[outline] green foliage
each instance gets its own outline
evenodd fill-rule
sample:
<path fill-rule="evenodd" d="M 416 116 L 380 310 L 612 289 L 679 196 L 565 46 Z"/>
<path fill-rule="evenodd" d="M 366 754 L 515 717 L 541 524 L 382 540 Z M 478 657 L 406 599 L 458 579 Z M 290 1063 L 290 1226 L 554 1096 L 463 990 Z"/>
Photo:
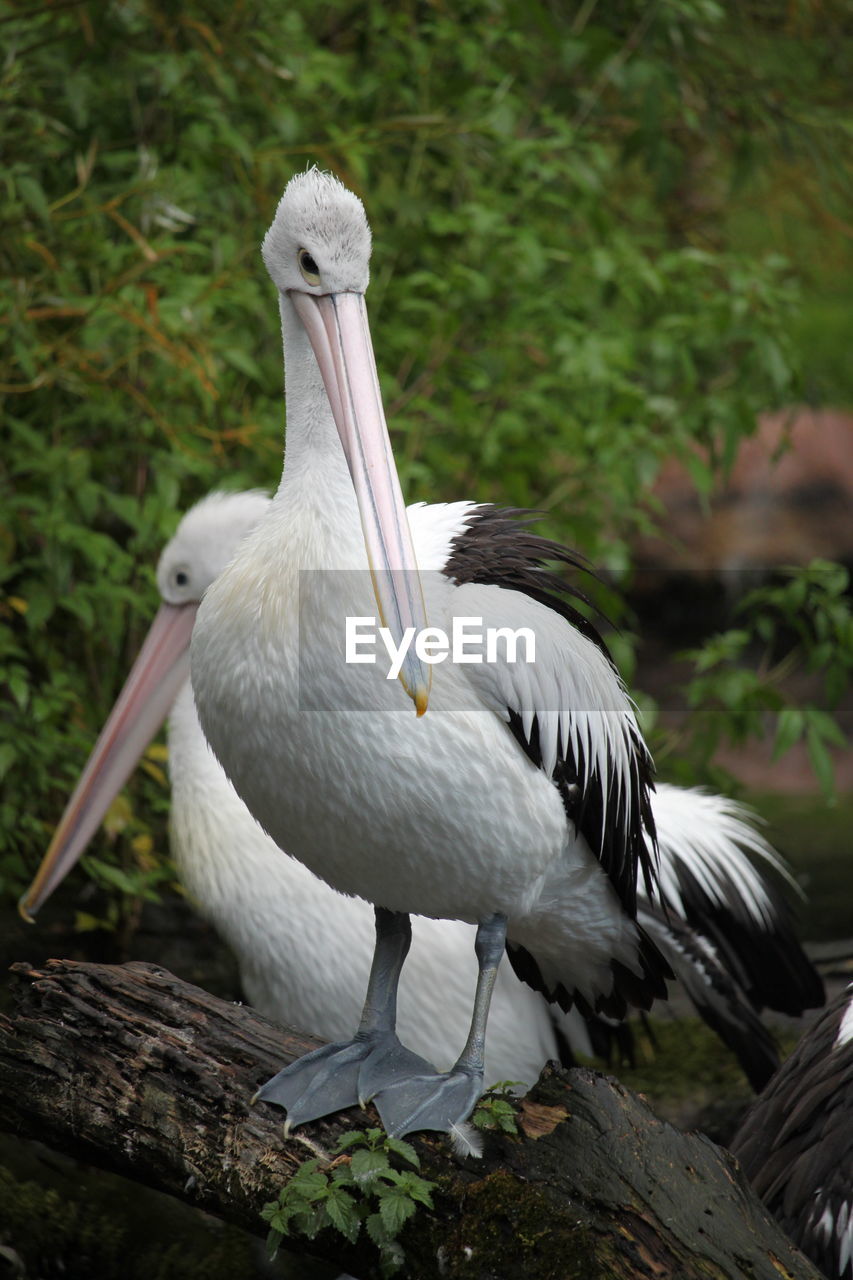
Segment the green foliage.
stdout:
<path fill-rule="evenodd" d="M 766 238 L 746 255 L 728 237 L 729 204 L 785 162 L 792 189 L 834 209 L 849 144 L 839 61 L 846 7 L 837 0 L 788 6 L 783 17 L 763 4 L 727 6 L 704 0 L 554 6 L 542 0 L 471 0 L 460 8 L 370 0 L 245 0 L 128 0 L 40 7 L 0 0 L 4 48 L 0 92 L 4 172 L 0 253 L 3 445 L 0 482 L 0 679 L 6 690 L 0 733 L 0 892 L 20 893 L 33 871 L 156 605 L 151 566 L 182 509 L 213 486 L 275 485 L 281 459 L 281 370 L 275 299 L 256 250 L 287 177 L 310 162 L 331 168 L 364 196 L 377 238 L 369 303 L 385 398 L 404 485 L 410 498 L 473 496 L 545 509 L 551 531 L 617 569 L 628 564 L 631 534 L 657 520 L 644 498 L 665 458 L 691 458 L 697 486 L 707 490 L 714 467 L 728 465 L 759 410 L 790 402 L 798 393 L 797 356 L 790 343 L 798 280 Z M 131 785 L 127 828 L 98 842 L 91 867 L 115 864 L 130 881 L 164 856 L 166 792 L 161 778 L 140 773 Z M 694 442 L 710 446 L 710 466 L 695 463 Z M 143 860 L 133 840 L 149 837 Z"/>
<path fill-rule="evenodd" d="M 513 1090 L 523 1086 L 521 1081 L 501 1081 L 483 1093 L 471 1117 L 471 1122 L 477 1129 L 497 1131 L 512 1134 L 518 1134 L 516 1120 L 516 1100 Z"/>
<path fill-rule="evenodd" d="M 418 1170 L 420 1161 L 413 1147 L 405 1141 L 386 1136 L 381 1129 L 352 1131 L 342 1135 L 334 1154 L 339 1158 L 326 1161 L 314 1158 L 303 1163 L 280 1193 L 277 1201 L 266 1204 L 261 1215 L 269 1225 L 268 1248 L 274 1258 L 283 1238 L 297 1233 L 313 1240 L 324 1228 L 337 1231 L 354 1244 L 363 1225 L 370 1239 L 378 1247 L 381 1275 L 390 1276 L 400 1270 L 406 1257 L 397 1237 L 420 1204 L 432 1209 L 432 1193 L 436 1185 L 409 1169 L 400 1170 L 391 1165 L 392 1156 Z"/>
<path fill-rule="evenodd" d="M 752 736 L 763 736 L 769 719 L 773 722 L 774 758 L 778 759 L 800 741 L 805 743 L 809 761 L 827 799 L 835 799 L 834 770 L 829 748 L 849 745 L 832 713 L 853 676 L 853 616 L 847 571 L 839 565 L 817 559 L 805 568 L 788 568 L 783 580 L 750 592 L 738 606 L 748 625 L 711 636 L 699 649 L 687 653 L 696 673 L 686 691 L 692 713 L 687 739 L 699 772 L 708 773 L 721 742 L 742 743 Z M 796 705 L 781 685 L 796 667 L 811 676 L 815 691 L 807 705 Z M 756 661 L 754 648 L 756 638 L 764 646 Z"/>

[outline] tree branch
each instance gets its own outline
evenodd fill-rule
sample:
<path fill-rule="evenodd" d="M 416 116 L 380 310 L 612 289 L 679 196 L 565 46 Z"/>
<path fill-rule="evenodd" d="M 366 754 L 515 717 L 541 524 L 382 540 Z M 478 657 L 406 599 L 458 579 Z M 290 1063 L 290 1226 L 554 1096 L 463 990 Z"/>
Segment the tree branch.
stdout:
<path fill-rule="evenodd" d="M 155 1187 L 261 1235 L 260 1211 L 316 1147 L 329 1152 L 342 1131 L 377 1124 L 372 1108 L 309 1125 L 285 1142 L 280 1109 L 248 1103 L 259 1083 L 317 1042 L 302 1034 L 279 1029 L 247 1007 L 226 1003 L 149 964 L 113 966 L 52 960 L 42 971 L 23 964 L 13 966 L 18 1011 L 0 1019 L 0 1126 Z M 775 1278 L 818 1280 L 819 1273 L 787 1240 L 742 1179 L 733 1158 L 701 1135 L 682 1134 L 662 1121 L 618 1083 L 588 1070 L 565 1072 L 549 1067 L 521 1107 L 522 1136 L 489 1136 L 484 1159 L 459 1162 L 441 1137 L 417 1139 L 424 1175 L 439 1183 L 433 1212 L 419 1208 L 400 1237 L 407 1256 L 405 1274 L 416 1280 L 441 1277 L 486 1280 L 583 1276 L 585 1280 Z M 305 1248 L 364 1278 L 375 1275 L 376 1253 L 367 1240 L 353 1247 L 329 1230 Z"/>

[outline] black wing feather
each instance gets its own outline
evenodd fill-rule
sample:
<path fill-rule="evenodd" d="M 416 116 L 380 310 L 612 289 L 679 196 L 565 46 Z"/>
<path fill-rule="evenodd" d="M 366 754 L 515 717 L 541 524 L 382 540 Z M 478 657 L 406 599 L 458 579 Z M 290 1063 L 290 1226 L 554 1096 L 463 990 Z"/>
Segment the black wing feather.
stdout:
<path fill-rule="evenodd" d="M 475 509 L 467 519 L 465 530 L 454 538 L 443 573 L 456 584 L 473 583 L 516 589 L 558 613 L 601 650 L 613 666 L 609 651 L 596 625 L 575 607 L 574 600 L 590 604 L 586 595 L 547 565 L 554 562 L 591 573 L 588 564 L 576 553 L 532 531 L 528 525 L 539 516 L 526 510 L 486 506 Z M 656 879 L 655 830 L 649 795 L 653 788 L 651 760 L 641 738 L 633 734 L 633 758 L 630 782 L 630 819 L 626 810 L 626 793 L 621 793 L 616 811 L 596 769 L 588 776 L 582 752 L 577 756 L 559 754 L 551 779 L 559 790 L 568 818 L 575 824 L 606 871 L 627 914 L 636 918 L 636 878 L 641 871 L 648 893 L 652 893 Z M 538 723 L 535 717 L 529 737 L 524 734 L 521 717 L 509 711 L 509 728 L 535 766 L 542 767 Z"/>
<path fill-rule="evenodd" d="M 760 1020 L 744 988 L 732 974 L 709 938 L 673 913 L 665 915 L 659 908 L 646 906 L 639 913 L 644 926 L 667 958 L 701 1018 L 735 1055 L 754 1090 L 758 1092 L 766 1085 L 779 1066 L 779 1054 L 773 1037 Z"/>

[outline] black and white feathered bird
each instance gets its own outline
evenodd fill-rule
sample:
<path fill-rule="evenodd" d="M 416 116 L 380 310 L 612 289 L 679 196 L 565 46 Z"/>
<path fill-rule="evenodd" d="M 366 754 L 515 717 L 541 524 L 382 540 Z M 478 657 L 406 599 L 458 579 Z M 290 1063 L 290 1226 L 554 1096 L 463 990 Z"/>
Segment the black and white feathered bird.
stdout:
<path fill-rule="evenodd" d="M 203 730 L 243 801 L 276 842 L 339 890 L 363 896 L 376 905 L 376 950 L 357 1036 L 286 1069 L 259 1096 L 287 1107 L 293 1125 L 371 1096 L 391 1132 L 451 1127 L 468 1115 L 479 1093 L 490 994 L 505 946 L 516 972 L 555 1002 L 618 1017 L 663 995 L 670 968 L 636 916 L 637 881 L 652 891 L 655 867 L 650 761 L 630 700 L 599 636 L 542 564 L 572 557 L 493 508 L 467 502 L 405 509 L 388 437 L 365 309 L 371 236 L 360 201 L 330 176 L 312 170 L 289 183 L 263 245 L 264 260 L 278 293 L 285 353 L 287 436 L 283 480 L 268 512 L 203 599 L 193 637 L 192 682 Z M 395 1032 L 396 990 L 408 946 L 410 912 L 476 923 L 479 975 L 469 1038 L 454 1068 L 443 1075 L 402 1047 Z M 342 639 L 350 623 L 378 618 L 395 664 L 356 665 Z M 490 654 L 447 661 L 446 638 L 459 620 L 473 620 L 504 643 Z M 395 676 L 415 703 L 418 718 L 408 715 Z M 534 641 L 523 660 L 515 660 L 522 633 Z"/>
<path fill-rule="evenodd" d="M 832 1280 L 853 1280 L 853 983 L 837 996 L 809 1029 L 762 1094 L 752 1103 L 731 1146 L 755 1189 L 792 1239 Z"/>
<path fill-rule="evenodd" d="M 668 966 L 636 921 L 636 880 L 655 877 L 649 798 L 650 760 L 625 686 L 587 624 L 572 620 L 562 594 L 521 589 L 516 567 L 527 534 L 469 503 L 425 506 L 407 517 L 386 426 L 365 307 L 371 235 L 360 200 L 329 175 L 310 170 L 288 183 L 262 249 L 278 298 L 284 343 L 287 434 L 282 481 L 267 513 L 202 600 L 193 634 L 191 672 L 196 704 L 205 735 L 246 806 L 275 841 L 339 891 L 363 896 L 376 906 L 376 949 L 361 1022 L 355 1037 L 292 1065 L 262 1089 L 259 1097 L 285 1106 L 293 1125 L 372 1097 L 389 1132 L 451 1128 L 468 1117 L 482 1089 L 483 1051 L 491 990 L 507 942 L 516 968 L 558 1003 L 575 999 L 616 1016 L 664 995 Z M 443 1074 L 402 1046 L 396 1035 L 396 992 L 408 947 L 410 912 L 475 923 L 478 976 L 469 1037 L 453 1069 Z M 400 663 L 358 662 L 345 640 L 365 618 Z M 480 661 L 448 661 L 447 638 L 468 618 L 477 619 Z M 482 548 L 467 555 L 478 529 Z"/>

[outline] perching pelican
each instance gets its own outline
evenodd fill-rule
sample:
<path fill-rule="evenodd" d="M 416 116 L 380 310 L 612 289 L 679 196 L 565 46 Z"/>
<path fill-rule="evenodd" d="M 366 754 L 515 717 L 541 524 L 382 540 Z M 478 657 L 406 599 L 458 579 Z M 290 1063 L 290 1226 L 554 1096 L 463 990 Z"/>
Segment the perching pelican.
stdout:
<path fill-rule="evenodd" d="M 552 547 L 493 509 L 469 503 L 419 508 L 409 527 L 385 424 L 365 310 L 370 234 L 360 201 L 331 177 L 312 171 L 290 181 L 263 245 L 265 263 L 278 290 L 286 360 L 287 446 L 282 482 L 270 510 L 202 601 L 193 638 L 192 678 L 199 714 L 208 739 L 246 805 L 275 840 L 336 888 L 365 896 L 376 905 L 376 948 L 362 1018 L 353 1040 L 324 1048 L 279 1073 L 259 1094 L 287 1108 L 291 1126 L 372 1096 L 389 1133 L 452 1128 L 467 1118 L 482 1088 L 484 1043 L 491 992 L 505 945 L 519 974 L 565 1008 L 574 1003 L 616 1016 L 664 995 L 669 966 L 635 920 L 637 875 L 652 887 L 650 760 L 628 696 L 599 638 L 542 569 Z M 402 1046 L 396 1035 L 397 984 L 410 941 L 410 912 L 476 922 L 479 973 L 469 1036 L 453 1069 L 443 1074 Z M 477 617 L 480 625 L 534 636 L 536 653 L 512 663 L 508 646 L 477 664 L 428 662 L 459 617 Z M 399 675 L 419 714 L 407 715 L 400 690 L 379 665 L 345 663 L 343 642 L 351 624 L 377 615 L 400 661 Z"/>
<path fill-rule="evenodd" d="M 853 1280 L 853 983 L 838 995 L 803 1037 L 762 1094 L 752 1103 L 731 1146 L 759 1195 L 797 1245 L 833 1280 Z"/>
<path fill-rule="evenodd" d="M 376 949 L 361 1020 L 354 1039 L 325 1048 L 283 1070 L 259 1095 L 285 1107 L 292 1126 L 372 1096 L 389 1133 L 452 1128 L 468 1116 L 482 1088 L 483 1050 L 491 992 L 505 945 L 518 975 L 559 1004 L 621 1017 L 629 1004 L 645 1007 L 664 994 L 669 966 L 635 919 L 638 875 L 650 889 L 654 878 L 649 757 L 624 688 L 595 629 L 573 609 L 562 584 L 544 570 L 545 561 L 569 556 L 492 507 L 466 503 L 417 507 L 406 516 L 384 418 L 364 305 L 371 237 L 360 201 L 330 176 L 312 170 L 290 181 L 262 246 L 265 263 L 278 291 L 285 355 L 287 441 L 283 479 L 269 511 L 203 599 L 192 641 L 192 677 L 198 711 L 207 738 L 249 810 L 277 842 L 340 891 L 362 895 L 376 905 Z M 469 1036 L 453 1069 L 443 1074 L 403 1047 L 396 1035 L 397 985 L 409 944 L 410 912 L 474 922 L 479 973 Z M 459 619 L 476 618 L 482 627 L 533 635 L 536 650 L 513 663 L 508 645 L 479 662 L 429 662 Z M 400 656 L 399 678 L 419 712 L 413 717 L 391 669 L 344 654 L 349 627 L 378 619 L 389 647 Z"/>
<path fill-rule="evenodd" d="M 346 1035 L 357 1020 L 372 950 L 373 914 L 364 901 L 339 895 L 279 849 L 252 819 L 205 743 L 186 678 L 170 708 L 176 680 L 185 676 L 190 626 L 203 593 L 230 560 L 241 537 L 263 516 L 270 500 L 260 492 L 211 494 L 186 514 L 160 559 L 156 576 L 164 606 L 60 822 L 39 874 L 20 905 L 27 916 L 35 912 L 74 864 L 163 716 L 169 714 L 169 769 L 172 783 L 171 836 L 173 856 L 185 887 L 236 954 L 245 993 L 253 1005 L 276 1020 L 312 1030 L 329 1041 Z M 762 860 L 784 877 L 785 867 L 739 806 L 721 797 L 661 784 L 652 799 L 660 846 L 665 917 L 645 899 L 639 909 L 701 1013 L 737 1055 L 756 1088 L 779 1066 L 774 1043 L 754 1012 L 753 1004 L 799 1012 L 810 981 L 818 981 L 790 931 L 786 905 L 760 867 Z M 465 1031 L 469 988 L 475 977 L 468 927 L 455 921 L 415 920 L 413 950 L 402 977 L 400 1027 L 407 1042 L 448 1062 Z M 546 1059 L 559 1055 L 563 1046 L 546 1002 L 504 967 L 498 975 L 491 1015 L 485 1079 L 533 1080 Z M 583 1029 L 574 1018 L 571 1027 L 561 1026 L 574 1050 L 591 1051 Z M 329 930 L 323 953 L 315 955 L 311 940 L 325 922 Z M 177 645 L 162 644 L 176 628 Z"/>
<path fill-rule="evenodd" d="M 603 646 L 541 567 L 549 545 L 491 508 L 468 503 L 422 507 L 407 519 L 386 427 L 365 308 L 371 237 L 361 202 L 332 177 L 314 170 L 292 179 L 262 245 L 265 264 L 278 290 L 285 354 L 287 441 L 283 477 L 271 508 L 202 600 L 192 639 L 191 678 L 203 731 L 243 801 L 273 840 L 340 891 L 365 897 L 376 906 L 376 946 L 361 1021 L 353 1039 L 323 1048 L 291 1065 L 261 1089 L 259 1097 L 285 1106 L 292 1126 L 372 1097 L 388 1133 L 453 1129 L 466 1120 L 482 1091 L 484 1042 L 491 993 L 505 945 L 520 976 L 568 1009 L 573 1002 L 618 1017 L 665 994 L 669 966 L 635 921 L 637 873 L 652 884 L 655 860 L 647 840 L 651 764 L 629 698 Z M 397 985 L 410 941 L 409 913 L 476 923 L 478 974 L 470 1032 L 455 1065 L 444 1074 L 403 1046 L 396 1036 Z M 505 643 L 484 661 L 430 663 L 463 616 Z M 418 716 L 385 663 L 347 661 L 347 636 L 378 617 Z M 505 629 L 529 637 L 512 663 Z"/>

